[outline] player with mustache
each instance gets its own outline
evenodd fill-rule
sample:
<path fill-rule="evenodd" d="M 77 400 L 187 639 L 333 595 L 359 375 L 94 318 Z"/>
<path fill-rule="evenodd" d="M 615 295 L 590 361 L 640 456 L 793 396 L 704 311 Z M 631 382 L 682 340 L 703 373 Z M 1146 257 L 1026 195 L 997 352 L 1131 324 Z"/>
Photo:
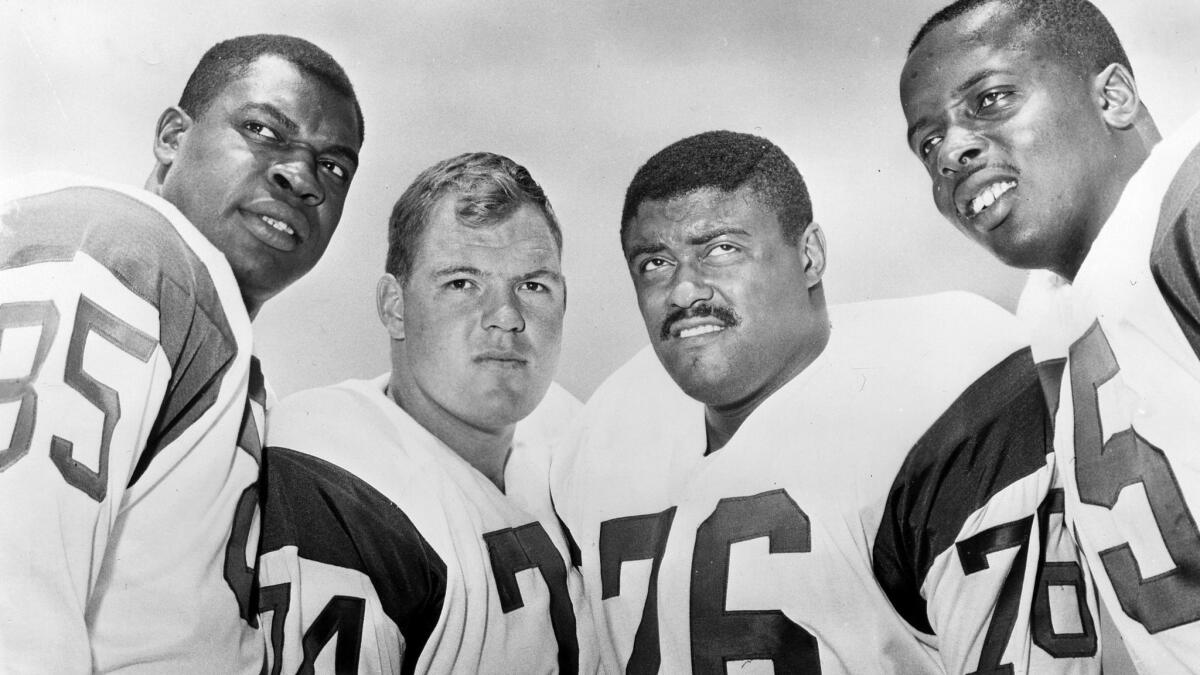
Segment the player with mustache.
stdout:
<path fill-rule="evenodd" d="M 1048 416 L 1030 354 L 1014 317 L 983 299 L 961 293 L 827 307 L 824 296 L 826 248 L 801 175 L 779 147 L 757 136 L 718 130 L 683 139 L 652 156 L 627 188 L 620 238 L 652 348 L 644 349 L 596 391 L 551 478 L 553 501 L 578 546 L 585 584 L 608 662 L 626 673 L 726 672 L 726 664 L 792 673 L 1094 672 L 1098 665 L 1092 608 L 1071 547 L 1062 547 L 1059 506 L 1051 487 Z M 1073 616 L 1079 635 L 1052 623 L 1052 601 L 1057 618 Z"/>

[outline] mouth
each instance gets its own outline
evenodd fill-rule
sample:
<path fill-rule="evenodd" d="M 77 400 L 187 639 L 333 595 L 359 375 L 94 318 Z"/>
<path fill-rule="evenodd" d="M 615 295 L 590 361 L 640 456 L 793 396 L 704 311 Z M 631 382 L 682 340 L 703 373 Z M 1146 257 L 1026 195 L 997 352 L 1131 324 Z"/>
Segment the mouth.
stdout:
<path fill-rule="evenodd" d="M 1010 179 L 1004 179 L 988 183 L 959 205 L 959 212 L 964 218 L 974 219 L 990 209 L 1004 196 L 1016 188 L 1018 184 L 1016 180 Z"/>
<path fill-rule="evenodd" d="M 285 221 L 276 219 L 259 213 L 259 218 L 276 230 L 284 233 L 290 236 L 295 236 L 295 229 Z"/>
<path fill-rule="evenodd" d="M 703 335 L 715 333 L 725 330 L 726 326 L 715 324 L 704 324 L 671 331 L 674 337 L 686 339 Z"/>
<path fill-rule="evenodd" d="M 660 333 L 660 340 L 679 339 L 691 340 L 718 334 L 739 324 L 740 318 L 731 308 L 706 303 L 685 309 L 678 308 L 667 315 L 663 323 Z"/>
<path fill-rule="evenodd" d="M 694 340 L 716 335 L 733 326 L 735 322 L 722 321 L 717 316 L 708 316 L 692 318 L 680 319 L 669 323 L 663 334 L 663 340 L 671 339 Z"/>
<path fill-rule="evenodd" d="M 304 242 L 308 234 L 308 224 L 303 215 L 294 209 L 280 203 L 260 201 L 245 207 L 242 211 L 247 217 L 244 221 L 248 230 L 258 239 L 269 247 L 286 252 L 294 250 Z"/>
<path fill-rule="evenodd" d="M 514 368 L 521 367 L 527 364 L 528 360 L 519 354 L 514 352 L 500 351 L 490 351 L 477 355 L 474 359 L 475 362 L 485 365 L 491 365 Z"/>

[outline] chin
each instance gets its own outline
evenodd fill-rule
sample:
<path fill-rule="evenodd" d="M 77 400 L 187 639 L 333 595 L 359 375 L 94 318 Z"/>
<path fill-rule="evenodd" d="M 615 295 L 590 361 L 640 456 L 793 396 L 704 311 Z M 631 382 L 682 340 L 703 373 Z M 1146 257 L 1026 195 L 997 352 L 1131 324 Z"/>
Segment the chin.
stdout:
<path fill-rule="evenodd" d="M 520 395 L 514 395 L 510 392 L 493 392 L 493 395 L 480 400 L 471 413 L 471 422 L 477 426 L 496 428 L 516 424 L 531 414 L 541 400 L 541 396 L 536 397 Z"/>
<path fill-rule="evenodd" d="M 1052 254 L 1052 245 L 1034 240 L 1032 236 L 1024 236 L 1009 240 L 987 242 L 983 244 L 991 254 L 1007 266 L 1019 269 L 1040 269 L 1048 266 L 1047 254 Z"/>
<path fill-rule="evenodd" d="M 670 371 L 671 377 L 684 393 L 693 399 L 709 406 L 720 406 L 728 400 L 731 384 L 723 374 L 703 372 L 699 369 L 692 369 L 681 373 Z"/>

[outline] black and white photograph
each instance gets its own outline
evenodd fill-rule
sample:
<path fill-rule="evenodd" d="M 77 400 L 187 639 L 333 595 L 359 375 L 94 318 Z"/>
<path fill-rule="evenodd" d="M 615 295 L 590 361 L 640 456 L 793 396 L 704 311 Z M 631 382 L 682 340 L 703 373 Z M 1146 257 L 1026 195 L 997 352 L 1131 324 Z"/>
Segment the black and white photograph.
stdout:
<path fill-rule="evenodd" d="M 829 673 L 1200 674 L 1200 64 L 1200 4 L 1192 0 L 898 0 L 293 2 L 0 1 L 0 548 L 0 673 Z"/>

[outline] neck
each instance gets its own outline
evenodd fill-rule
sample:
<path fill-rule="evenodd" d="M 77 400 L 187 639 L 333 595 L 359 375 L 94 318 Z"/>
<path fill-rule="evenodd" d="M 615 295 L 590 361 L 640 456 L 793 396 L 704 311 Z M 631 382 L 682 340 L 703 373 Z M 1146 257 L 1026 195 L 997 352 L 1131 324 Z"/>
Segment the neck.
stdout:
<path fill-rule="evenodd" d="M 1075 245 L 1071 246 L 1066 258 L 1049 269 L 1072 283 L 1097 237 L 1116 208 L 1128 183 L 1143 165 L 1153 149 L 1163 139 L 1153 120 L 1144 109 L 1130 129 L 1118 131 L 1120 141 L 1111 170 L 1112 181 L 1103 196 L 1103 205 L 1095 219 L 1079 229 L 1080 235 Z"/>
<path fill-rule="evenodd" d="M 145 190 L 159 197 L 163 197 L 162 190 L 166 172 L 168 167 L 161 164 L 156 164 L 147 178 L 143 186 Z M 247 295 L 243 294 L 242 298 L 250 319 L 254 320 L 262 307 L 263 301 L 254 299 Z"/>
<path fill-rule="evenodd" d="M 781 369 L 777 375 L 769 380 L 761 387 L 747 396 L 727 404 L 706 404 L 705 409 L 705 417 L 707 446 L 706 454 L 710 454 L 723 448 L 753 412 L 772 395 L 796 377 L 814 362 L 826 348 L 830 335 L 828 322 L 822 310 L 820 329 L 812 338 L 804 341 L 803 348 L 798 351 L 787 367 Z"/>
<path fill-rule="evenodd" d="M 515 425 L 508 425 L 497 428 L 481 428 L 470 424 L 443 407 L 426 395 L 403 369 L 396 368 L 389 379 L 388 393 L 394 402 L 422 426 L 504 492 L 504 472 L 512 446 L 512 439 Z"/>

